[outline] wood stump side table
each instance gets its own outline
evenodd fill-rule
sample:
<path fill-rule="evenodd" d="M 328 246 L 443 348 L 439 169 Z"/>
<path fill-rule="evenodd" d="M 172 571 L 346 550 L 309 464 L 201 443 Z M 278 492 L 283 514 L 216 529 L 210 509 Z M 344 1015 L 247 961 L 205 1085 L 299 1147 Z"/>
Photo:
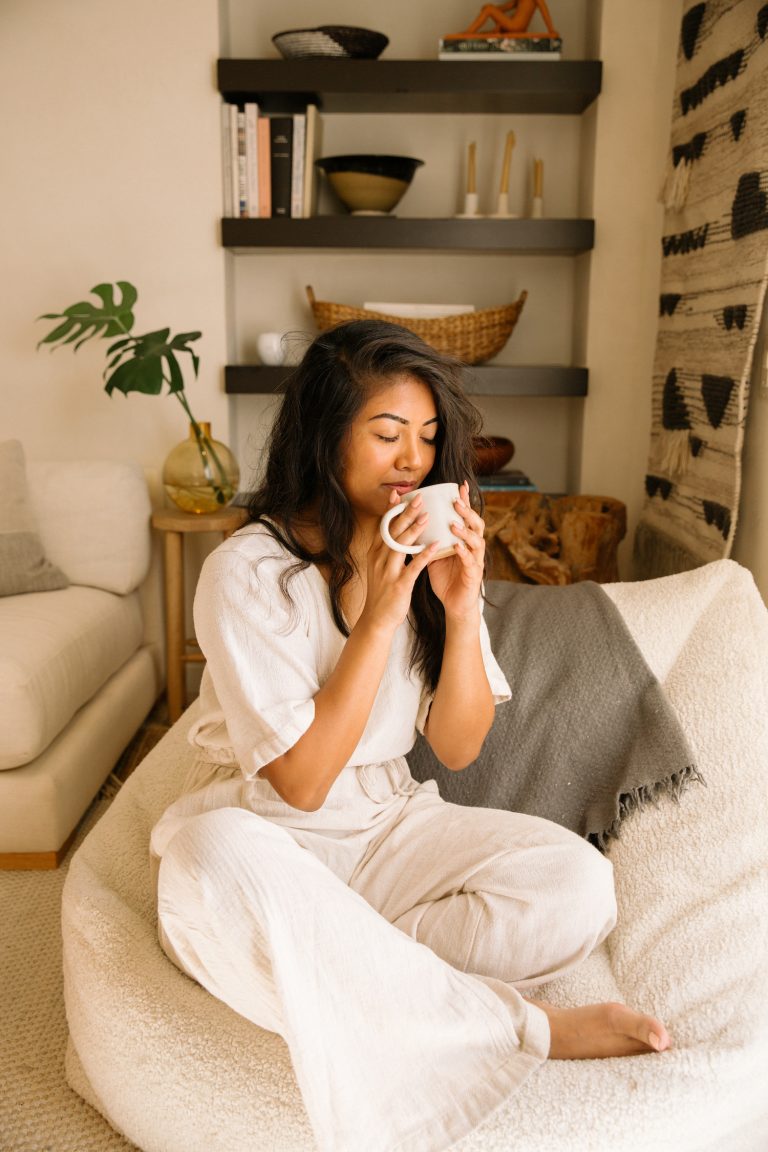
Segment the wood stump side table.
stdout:
<path fill-rule="evenodd" d="M 205 659 L 193 640 L 187 639 L 185 623 L 184 554 L 184 535 L 191 533 L 219 532 L 225 538 L 247 522 L 248 517 L 245 508 L 230 506 L 215 512 L 204 514 L 187 513 L 180 510 L 165 509 L 154 512 L 151 519 L 151 525 L 164 535 L 164 568 L 166 663 L 166 692 L 170 724 L 176 723 L 184 710 L 186 694 L 185 669 L 187 663 L 203 663 Z"/>

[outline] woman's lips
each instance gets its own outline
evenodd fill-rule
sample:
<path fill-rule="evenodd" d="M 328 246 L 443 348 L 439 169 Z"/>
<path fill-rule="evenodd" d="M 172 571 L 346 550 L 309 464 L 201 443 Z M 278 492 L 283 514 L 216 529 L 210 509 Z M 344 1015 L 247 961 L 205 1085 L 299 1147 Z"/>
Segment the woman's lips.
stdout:
<path fill-rule="evenodd" d="M 415 482 L 409 483 L 391 483 L 383 485 L 388 489 L 396 491 L 400 495 L 413 491 L 417 486 Z"/>

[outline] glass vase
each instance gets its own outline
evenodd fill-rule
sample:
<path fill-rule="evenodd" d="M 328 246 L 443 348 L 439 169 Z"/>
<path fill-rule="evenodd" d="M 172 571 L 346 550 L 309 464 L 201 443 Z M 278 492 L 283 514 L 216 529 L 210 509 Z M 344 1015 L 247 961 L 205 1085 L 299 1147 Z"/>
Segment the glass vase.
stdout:
<path fill-rule="evenodd" d="M 236 495 L 239 479 L 239 468 L 235 457 L 226 445 L 212 438 L 210 422 L 190 423 L 189 438 L 178 445 L 168 455 L 163 468 L 163 482 L 166 493 L 177 506 L 186 512 L 201 514 L 214 512 L 226 506 Z"/>

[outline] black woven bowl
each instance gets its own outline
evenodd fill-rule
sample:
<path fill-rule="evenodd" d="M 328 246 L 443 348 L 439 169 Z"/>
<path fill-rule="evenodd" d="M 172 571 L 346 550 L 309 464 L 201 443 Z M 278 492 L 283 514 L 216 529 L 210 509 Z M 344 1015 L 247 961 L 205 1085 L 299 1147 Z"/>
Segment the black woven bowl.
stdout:
<path fill-rule="evenodd" d="M 376 31 L 350 26 L 323 25 L 312 29 L 301 29 L 279 32 L 272 37 L 272 42 L 284 58 L 305 58 L 340 57 L 366 59 L 375 59 L 380 55 L 389 43 L 388 37 Z"/>

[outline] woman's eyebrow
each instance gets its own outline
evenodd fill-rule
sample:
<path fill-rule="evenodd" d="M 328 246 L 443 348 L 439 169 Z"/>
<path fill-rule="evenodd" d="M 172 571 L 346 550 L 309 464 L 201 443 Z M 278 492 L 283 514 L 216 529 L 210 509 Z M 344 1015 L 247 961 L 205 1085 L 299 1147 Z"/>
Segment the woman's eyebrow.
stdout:
<path fill-rule="evenodd" d="M 384 412 L 368 418 L 370 422 L 380 419 L 390 419 L 405 425 L 409 425 L 411 422 L 401 416 L 392 413 Z M 423 427 L 438 422 L 438 417 L 436 416 L 424 422 Z"/>

